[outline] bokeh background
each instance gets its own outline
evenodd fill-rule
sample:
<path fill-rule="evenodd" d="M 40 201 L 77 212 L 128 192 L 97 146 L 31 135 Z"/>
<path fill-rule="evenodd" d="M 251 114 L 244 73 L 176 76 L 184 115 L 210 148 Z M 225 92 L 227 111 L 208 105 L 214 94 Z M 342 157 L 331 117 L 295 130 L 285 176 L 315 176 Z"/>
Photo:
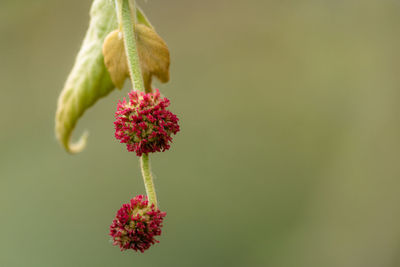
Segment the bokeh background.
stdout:
<path fill-rule="evenodd" d="M 108 227 L 121 204 L 144 191 L 136 156 L 129 152 L 113 138 L 113 118 L 116 102 L 126 94 L 129 88 L 113 92 L 90 109 L 78 124 L 75 139 L 87 128 L 91 134 L 86 150 L 77 156 L 68 155 L 56 141 L 53 130 L 57 98 L 73 63 L 88 25 L 90 0 L 0 0 L 0 266 L 253 266 L 400 267 L 400 32 L 400 0 L 293 0 L 201 1 L 155 0 L 139 2 L 160 34 L 167 42 L 172 53 L 171 82 L 159 88 L 172 102 L 171 109 L 180 116 L 182 131 L 176 136 L 171 151 L 151 156 L 161 208 L 168 213 L 160 243 L 145 253 L 121 252 L 110 243 Z"/>

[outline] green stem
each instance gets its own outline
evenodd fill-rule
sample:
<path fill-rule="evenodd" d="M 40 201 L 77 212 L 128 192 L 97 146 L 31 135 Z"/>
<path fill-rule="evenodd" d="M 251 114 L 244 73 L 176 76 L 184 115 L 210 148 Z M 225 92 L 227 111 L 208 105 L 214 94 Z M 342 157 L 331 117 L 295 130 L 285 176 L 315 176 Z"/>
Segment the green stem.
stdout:
<path fill-rule="evenodd" d="M 123 33 L 125 50 L 127 57 L 130 76 L 133 88 L 139 91 L 145 92 L 143 78 L 141 73 L 139 57 L 137 49 L 135 34 L 136 5 L 134 0 L 116 0 L 117 13 L 120 21 L 120 27 Z M 157 208 L 157 201 L 155 189 L 151 172 L 150 164 L 148 155 L 144 154 L 141 158 L 141 169 L 147 195 L 149 200 L 149 205 L 154 204 Z"/>
<path fill-rule="evenodd" d="M 141 158 L 141 168 L 147 195 L 149 200 L 149 205 L 154 204 L 157 208 L 157 199 L 152 175 L 151 173 L 150 162 L 149 158 L 147 154 L 143 154 Z"/>
<path fill-rule="evenodd" d="M 126 0 L 122 0 L 122 5 L 119 9 L 121 13 L 119 17 L 120 17 L 122 25 L 122 29 L 124 40 L 125 50 L 127 57 L 130 76 L 134 89 L 136 90 L 145 92 L 143 80 L 140 67 L 139 55 L 138 54 L 135 35 L 135 26 L 136 8 L 135 1 Z"/>

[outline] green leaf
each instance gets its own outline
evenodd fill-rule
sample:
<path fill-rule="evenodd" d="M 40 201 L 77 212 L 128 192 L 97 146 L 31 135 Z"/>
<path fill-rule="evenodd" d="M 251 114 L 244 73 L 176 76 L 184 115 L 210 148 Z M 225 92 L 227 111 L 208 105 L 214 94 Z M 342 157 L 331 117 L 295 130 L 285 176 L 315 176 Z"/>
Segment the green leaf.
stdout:
<path fill-rule="evenodd" d="M 84 134 L 77 143 L 71 144 L 70 141 L 72 132 L 75 127 L 78 120 L 84 113 L 89 108 L 100 98 L 105 96 L 111 92 L 115 87 L 104 64 L 102 49 L 103 41 L 108 34 L 117 27 L 117 22 L 114 5 L 108 0 L 94 0 L 90 14 L 91 18 L 89 27 L 80 50 L 78 54 L 73 68 L 59 97 L 56 115 L 56 135 L 58 139 L 67 151 L 71 153 L 78 153 L 85 147 L 87 134 Z"/>
<path fill-rule="evenodd" d="M 142 10 L 138 7 L 136 9 L 137 23 L 141 24 L 145 24 L 144 25 L 150 28 L 154 28 Z"/>

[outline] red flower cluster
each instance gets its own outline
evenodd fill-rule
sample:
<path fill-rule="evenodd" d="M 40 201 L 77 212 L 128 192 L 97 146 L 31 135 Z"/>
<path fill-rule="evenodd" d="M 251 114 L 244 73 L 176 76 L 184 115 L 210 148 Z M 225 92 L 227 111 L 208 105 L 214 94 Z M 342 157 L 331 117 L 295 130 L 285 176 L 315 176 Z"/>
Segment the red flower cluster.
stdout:
<path fill-rule="evenodd" d="M 118 103 L 117 110 L 115 115 L 116 119 L 114 123 L 115 127 L 115 137 L 122 143 L 126 143 L 127 151 L 135 151 L 138 156 L 152 152 L 169 150 L 170 146 L 169 144 L 172 140 L 171 134 L 175 134 L 179 131 L 178 118 L 171 112 L 165 109 L 171 104 L 167 98 L 161 98 L 159 89 L 152 93 L 145 93 L 137 91 L 130 91 L 128 103 L 125 98 Z"/>
<path fill-rule="evenodd" d="M 160 242 L 156 240 L 153 237 L 161 235 L 161 230 L 163 219 L 166 215 L 166 213 L 161 211 L 152 204 L 149 208 L 147 197 L 139 195 L 129 201 L 131 203 L 123 204 L 110 227 L 110 235 L 113 239 L 113 245 L 119 245 L 122 251 L 127 249 L 131 249 L 143 252 L 153 244 Z"/>

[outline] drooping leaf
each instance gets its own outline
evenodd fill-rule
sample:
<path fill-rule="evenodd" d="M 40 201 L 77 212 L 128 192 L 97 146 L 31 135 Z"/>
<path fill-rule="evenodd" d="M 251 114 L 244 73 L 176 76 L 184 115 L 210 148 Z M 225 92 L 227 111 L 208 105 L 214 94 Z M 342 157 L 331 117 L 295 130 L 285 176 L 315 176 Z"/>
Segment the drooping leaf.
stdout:
<path fill-rule="evenodd" d="M 122 38 L 122 34 L 119 30 L 115 30 L 109 34 L 106 38 L 104 42 L 103 49 L 104 62 L 107 68 L 110 75 L 111 79 L 116 87 L 121 89 L 123 86 L 125 81 L 129 74 L 128 64 L 125 52 L 124 43 Z"/>
<path fill-rule="evenodd" d="M 146 90 L 149 91 L 151 90 L 152 77 L 154 76 L 158 78 L 162 83 L 168 82 L 170 77 L 169 69 L 170 63 L 170 55 L 168 47 L 164 40 L 156 33 L 153 29 L 139 23 L 136 27 L 136 35 L 138 50 L 140 61 L 142 73 Z"/>
<path fill-rule="evenodd" d="M 79 142 L 72 144 L 70 142 L 72 132 L 75 127 L 78 120 L 88 108 L 92 106 L 98 99 L 105 96 L 111 92 L 115 87 L 105 66 L 102 51 L 102 45 L 106 36 L 117 27 L 117 23 L 114 6 L 110 0 L 94 0 L 90 14 L 91 18 L 89 28 L 77 57 L 73 68 L 67 79 L 58 101 L 58 105 L 56 115 L 56 135 L 58 139 L 67 151 L 71 153 L 76 153 L 81 151 L 85 146 L 87 134 L 85 134 L 81 137 Z"/>
<path fill-rule="evenodd" d="M 169 78 L 169 73 L 170 57 L 168 47 L 161 37 L 153 29 L 141 24 L 136 24 L 136 30 L 137 48 L 138 50 L 142 75 L 144 80 L 144 84 L 147 91 L 151 91 L 152 76 L 156 77 L 163 83 L 168 82 Z M 114 83 L 117 87 L 122 88 L 124 82 L 127 77 L 129 77 L 129 72 L 124 45 L 122 34 L 117 29 L 108 35 L 104 43 L 103 49 L 103 53 L 106 66 Z"/>

